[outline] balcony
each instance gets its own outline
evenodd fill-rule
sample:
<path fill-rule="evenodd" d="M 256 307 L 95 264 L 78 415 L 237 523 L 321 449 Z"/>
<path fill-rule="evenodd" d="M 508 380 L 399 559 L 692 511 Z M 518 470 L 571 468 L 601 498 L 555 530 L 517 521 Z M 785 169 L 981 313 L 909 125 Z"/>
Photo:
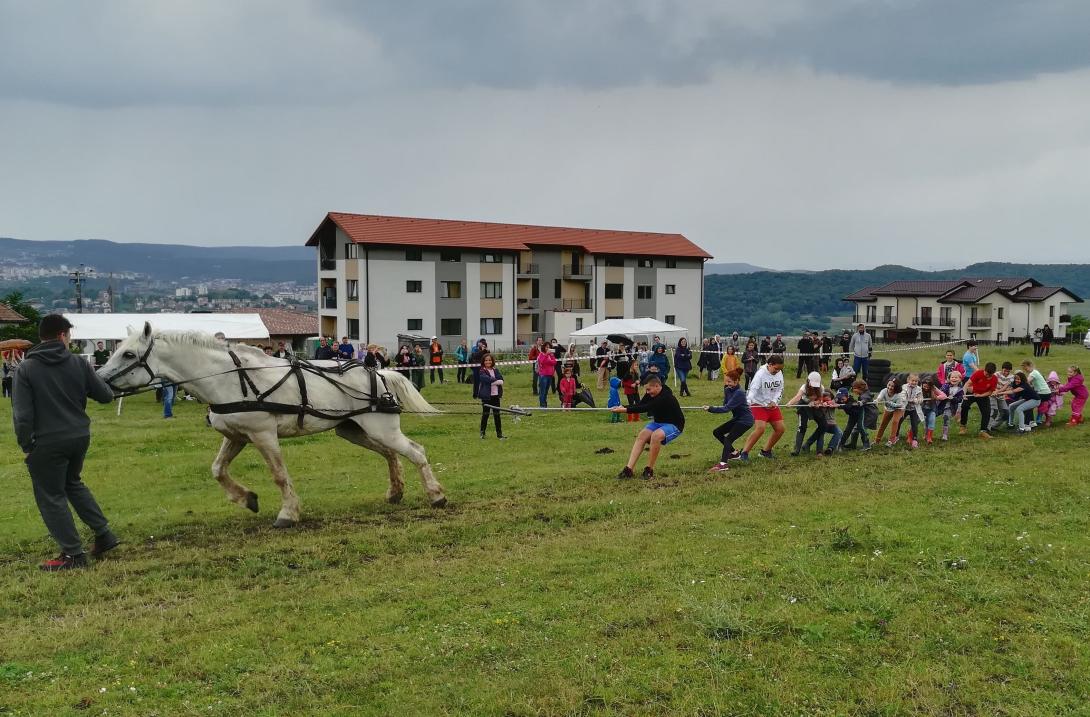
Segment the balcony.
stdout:
<path fill-rule="evenodd" d="M 913 317 L 912 326 L 917 327 L 943 327 L 941 328 L 953 327 L 957 324 L 953 318 L 945 317 L 924 316 L 922 317 Z"/>
<path fill-rule="evenodd" d="M 334 294 L 333 296 L 322 296 L 322 308 L 327 309 L 337 309 L 337 298 Z"/>
<path fill-rule="evenodd" d="M 590 265 L 580 264 L 568 264 L 562 266 L 562 275 L 564 279 L 573 280 L 584 280 L 588 281 L 592 279 L 592 269 Z"/>
<path fill-rule="evenodd" d="M 539 306 L 539 300 L 535 299 L 517 299 L 517 312 L 520 314 L 531 314 L 538 310 Z"/>
<path fill-rule="evenodd" d="M 517 270 L 517 275 L 520 277 L 536 276 L 540 274 L 540 268 L 538 264 L 529 263 L 531 264 L 520 264 Z"/>
<path fill-rule="evenodd" d="M 562 299 L 560 305 L 557 310 L 566 311 L 590 311 L 593 307 L 592 302 L 584 299 Z"/>
<path fill-rule="evenodd" d="M 336 262 L 334 259 L 322 258 L 320 261 L 320 271 L 336 271 Z"/>
<path fill-rule="evenodd" d="M 884 315 L 880 317 L 868 317 L 860 315 L 853 315 L 852 324 L 857 324 L 862 323 L 868 326 L 881 326 L 892 327 L 896 326 L 897 316 L 892 315 Z"/>
<path fill-rule="evenodd" d="M 981 328 L 990 328 L 992 325 L 991 317 L 970 317 L 967 321 L 968 329 Z"/>

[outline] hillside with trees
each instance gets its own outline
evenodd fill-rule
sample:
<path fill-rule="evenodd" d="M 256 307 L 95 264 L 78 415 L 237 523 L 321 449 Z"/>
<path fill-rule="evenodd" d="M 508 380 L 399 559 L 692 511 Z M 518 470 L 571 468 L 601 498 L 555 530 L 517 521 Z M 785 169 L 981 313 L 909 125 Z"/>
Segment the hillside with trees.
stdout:
<path fill-rule="evenodd" d="M 762 272 L 743 274 L 705 276 L 705 333 L 727 333 L 734 331 L 765 334 L 776 333 L 796 334 L 804 330 L 841 330 L 848 324 L 844 319 L 852 314 L 854 305 L 842 301 L 843 297 L 861 288 L 881 285 L 900 279 L 936 280 L 986 276 L 1029 276 L 1047 285 L 1063 285 L 1084 299 L 1090 299 L 1090 264 L 1018 264 L 991 262 L 970 265 L 964 269 L 928 272 L 896 265 L 884 265 L 871 270 L 830 270 L 804 274 L 785 272 Z M 1090 304 L 1084 304 L 1072 313 L 1090 313 Z"/>

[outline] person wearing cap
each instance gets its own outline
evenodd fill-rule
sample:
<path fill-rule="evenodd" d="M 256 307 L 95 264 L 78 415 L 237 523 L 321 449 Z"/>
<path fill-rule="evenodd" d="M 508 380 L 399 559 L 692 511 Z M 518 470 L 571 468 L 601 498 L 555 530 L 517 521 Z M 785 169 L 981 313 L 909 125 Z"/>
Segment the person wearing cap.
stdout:
<path fill-rule="evenodd" d="M 429 363 L 430 369 L 429 374 L 429 382 L 434 385 L 436 372 L 438 370 L 439 382 L 441 384 L 445 383 L 444 378 L 442 365 L 443 357 L 443 348 L 437 337 L 433 335 L 431 338 L 431 343 L 429 349 Z"/>
<path fill-rule="evenodd" d="M 86 412 L 87 397 L 105 405 L 113 400 L 113 392 L 88 363 L 68 351 L 72 324 L 61 315 L 51 314 L 42 318 L 39 327 L 40 344 L 30 349 L 15 374 L 13 390 L 13 420 L 16 439 L 25 456 L 25 463 L 30 473 L 35 500 L 46 527 L 61 550 L 59 557 L 40 563 L 40 570 L 51 572 L 86 567 L 90 562 L 70 510 L 69 504 L 96 536 L 89 553 L 96 558 L 120 544 L 95 498 L 81 478 L 84 460 L 90 441 L 90 419 Z"/>
<path fill-rule="evenodd" d="M 809 407 L 810 403 L 818 404 L 822 402 L 823 391 L 821 374 L 815 371 L 809 373 L 805 382 L 787 403 L 787 405 L 797 407 L 798 420 L 794 448 L 791 455 L 796 456 L 801 453 L 805 441 L 807 446 L 812 445 L 813 441 L 820 438 L 822 430 L 817 419 L 817 415 Z M 816 428 L 809 441 L 806 440 L 806 431 L 811 420 L 815 421 Z M 821 452 L 823 445 L 819 442 L 817 451 Z"/>

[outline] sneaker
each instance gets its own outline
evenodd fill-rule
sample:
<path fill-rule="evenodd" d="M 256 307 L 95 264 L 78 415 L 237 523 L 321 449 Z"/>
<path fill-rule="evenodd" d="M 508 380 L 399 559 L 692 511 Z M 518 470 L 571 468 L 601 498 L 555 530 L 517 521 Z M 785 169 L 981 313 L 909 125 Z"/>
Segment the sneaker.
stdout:
<path fill-rule="evenodd" d="M 735 450 L 728 455 L 728 460 L 742 460 L 742 452 Z"/>
<path fill-rule="evenodd" d="M 632 470 L 626 466 L 620 471 L 616 477 L 618 479 L 630 479 L 634 477 L 634 474 Z"/>
<path fill-rule="evenodd" d="M 729 470 L 729 465 L 724 462 L 720 462 L 710 467 L 707 472 L 712 473 L 725 472 Z"/>
<path fill-rule="evenodd" d="M 773 454 L 771 450 L 760 450 L 759 457 L 766 459 L 772 459 L 774 458 Z"/>
<path fill-rule="evenodd" d="M 964 435 L 967 433 L 967 429 L 964 425 L 959 428 L 959 435 Z"/>
<path fill-rule="evenodd" d="M 795 457 L 796 457 L 800 456 L 801 452 L 801 451 L 794 450 L 790 452 L 790 456 Z M 763 455 L 764 451 L 762 451 Z"/>
<path fill-rule="evenodd" d="M 105 533 L 96 537 L 94 542 L 91 547 L 89 553 L 92 557 L 97 559 L 103 556 L 103 554 L 117 547 L 120 543 L 119 539 L 110 530 Z"/>
<path fill-rule="evenodd" d="M 911 448 L 916 450 L 919 446 L 919 444 L 917 440 L 913 440 L 911 443 Z"/>
<path fill-rule="evenodd" d="M 86 553 L 81 553 L 77 555 L 69 555 L 61 553 L 57 558 L 45 561 L 39 565 L 40 570 L 47 572 L 54 572 L 88 567 L 89 563 Z"/>
<path fill-rule="evenodd" d="M 486 437 L 486 435 L 484 431 L 481 431 L 480 436 L 480 437 L 483 441 Z"/>
<path fill-rule="evenodd" d="M 887 443 L 887 447 L 891 447 L 895 445 L 899 442 L 899 438 L 898 436 L 894 436 L 888 440 Z"/>
<path fill-rule="evenodd" d="M 645 467 L 641 475 L 641 479 L 645 480 L 649 480 L 654 478 L 654 470 L 649 467 Z"/>
<path fill-rule="evenodd" d="M 980 431 L 979 436 L 980 438 L 985 439 L 991 439 L 992 435 L 987 431 Z"/>
<path fill-rule="evenodd" d="M 748 462 L 749 458 L 749 453 L 744 451 L 739 453 L 738 460 L 739 460 L 743 462 Z"/>
<path fill-rule="evenodd" d="M 500 435 L 496 437 L 499 440 L 507 440 L 508 437 L 504 435 Z"/>
<path fill-rule="evenodd" d="M 940 440 L 944 441 L 948 441 L 948 436 L 945 434 L 943 434 L 940 439 Z"/>
<path fill-rule="evenodd" d="M 867 452 L 871 450 L 872 446 L 869 444 L 863 446 L 860 450 L 860 452 Z"/>

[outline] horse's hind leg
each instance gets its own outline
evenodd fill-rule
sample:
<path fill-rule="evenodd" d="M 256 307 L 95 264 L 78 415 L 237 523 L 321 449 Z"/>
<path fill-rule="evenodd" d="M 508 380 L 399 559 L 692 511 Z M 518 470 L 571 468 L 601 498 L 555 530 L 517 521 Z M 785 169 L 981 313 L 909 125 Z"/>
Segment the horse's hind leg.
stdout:
<path fill-rule="evenodd" d="M 228 471 L 228 466 L 246 445 L 245 441 L 233 439 L 225 437 L 211 468 L 214 477 L 225 491 L 229 500 L 243 506 L 256 513 L 258 509 L 258 498 L 256 494 L 238 483 L 231 478 Z"/>
<path fill-rule="evenodd" d="M 372 439 L 404 456 L 414 463 L 420 471 L 424 489 L 433 507 L 442 507 L 446 505 L 447 501 L 442 487 L 435 477 L 427 458 L 424 448 L 401 433 L 399 428 L 395 426 L 391 432 L 378 435 L 374 433 L 369 434 Z"/>
<path fill-rule="evenodd" d="M 298 522 L 300 509 L 299 500 L 285 466 L 275 431 L 270 434 L 262 432 L 251 436 L 252 441 L 265 460 L 273 476 L 274 480 L 282 492 L 282 507 L 273 525 L 277 528 L 286 528 L 294 526 Z"/>
<path fill-rule="evenodd" d="M 404 484 L 401 466 L 396 452 L 389 448 L 369 438 L 365 432 L 355 423 L 348 421 L 337 426 L 336 431 L 337 435 L 353 443 L 374 451 L 384 456 L 388 463 L 390 484 L 387 493 L 387 502 L 398 504 L 403 498 Z"/>

